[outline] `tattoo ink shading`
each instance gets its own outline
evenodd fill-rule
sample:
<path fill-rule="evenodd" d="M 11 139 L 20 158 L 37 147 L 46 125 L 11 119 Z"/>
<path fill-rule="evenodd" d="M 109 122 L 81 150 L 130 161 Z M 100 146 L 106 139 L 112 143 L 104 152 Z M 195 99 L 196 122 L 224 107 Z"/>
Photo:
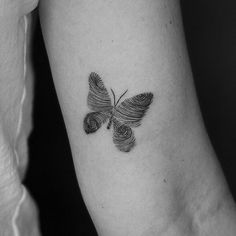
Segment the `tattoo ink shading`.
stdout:
<path fill-rule="evenodd" d="M 122 97 L 126 94 L 128 90 L 125 91 L 116 102 L 116 97 L 114 92 L 111 88 L 111 92 L 113 96 L 113 106 L 107 90 L 104 85 L 99 75 L 94 72 L 92 72 L 89 77 L 89 91 L 87 101 L 89 107 L 93 112 L 88 113 L 85 117 L 83 126 L 86 134 L 90 134 L 96 132 L 102 125 L 108 121 L 107 127 L 108 131 L 113 126 L 113 142 L 118 149 L 123 152 L 128 152 L 134 147 L 136 143 L 134 133 L 132 128 L 140 126 L 142 119 L 146 113 L 153 99 L 153 94 L 149 92 L 147 93 L 142 93 L 132 97 L 125 100 L 119 104 Z"/>

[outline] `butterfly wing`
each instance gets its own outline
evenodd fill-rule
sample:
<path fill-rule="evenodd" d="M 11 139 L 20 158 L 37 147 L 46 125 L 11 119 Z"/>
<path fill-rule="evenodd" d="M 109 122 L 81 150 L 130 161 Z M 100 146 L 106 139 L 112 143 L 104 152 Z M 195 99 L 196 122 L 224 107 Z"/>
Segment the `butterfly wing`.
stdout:
<path fill-rule="evenodd" d="M 135 139 L 134 134 L 131 128 L 128 126 L 121 123 L 117 120 L 114 117 L 113 122 L 113 141 L 115 145 L 120 151 L 125 152 L 129 152 L 135 145 Z"/>
<path fill-rule="evenodd" d="M 119 106 L 115 108 L 114 115 L 115 118 L 121 123 L 127 126 L 132 127 L 137 127 L 141 125 L 141 121 L 153 100 L 153 94 L 151 93 L 142 93 L 140 94 L 124 100 Z"/>
<path fill-rule="evenodd" d="M 87 114 L 85 118 L 84 119 L 84 124 L 83 124 L 85 132 L 88 134 L 96 132 L 101 126 L 102 124 L 106 122 L 109 117 L 111 116 L 111 111 L 113 107 L 108 92 L 103 83 L 102 80 L 99 75 L 94 72 L 92 72 L 89 77 L 89 92 L 88 96 L 87 101 L 89 107 L 93 112 Z"/>
<path fill-rule="evenodd" d="M 90 112 L 92 113 L 88 113 L 84 119 L 84 123 L 83 125 L 85 133 L 88 134 L 96 132 L 102 125 L 102 124 L 106 122 L 109 117 L 109 114 L 104 113 L 100 112 Z"/>
<path fill-rule="evenodd" d="M 97 112 L 104 112 L 111 111 L 113 107 L 111 103 L 111 100 L 107 90 L 104 85 L 99 75 L 94 72 L 92 72 L 89 77 L 89 92 L 87 100 L 88 105 L 91 110 Z"/>

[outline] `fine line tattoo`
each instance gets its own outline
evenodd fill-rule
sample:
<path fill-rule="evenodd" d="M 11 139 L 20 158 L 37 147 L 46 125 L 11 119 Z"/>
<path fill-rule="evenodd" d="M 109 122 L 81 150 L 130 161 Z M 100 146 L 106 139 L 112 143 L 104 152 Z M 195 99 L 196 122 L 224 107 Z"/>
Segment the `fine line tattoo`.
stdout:
<path fill-rule="evenodd" d="M 114 92 L 111 88 L 111 92 L 113 96 L 113 106 L 109 94 L 102 81 L 102 80 L 98 74 L 93 71 L 89 76 L 89 91 L 87 101 L 89 107 L 93 112 L 88 113 L 85 117 L 83 126 L 86 134 L 90 134 L 96 132 L 102 125 L 108 121 L 107 127 L 108 131 L 113 126 L 113 141 L 115 145 L 120 151 L 124 152 L 128 152 L 134 147 L 136 143 L 134 133 L 132 128 L 140 126 L 142 119 L 146 113 L 153 99 L 153 94 L 150 92 L 145 92 L 124 100 L 124 101 L 119 104 L 120 100 L 126 94 L 128 90 L 125 91 L 116 102 L 116 97 Z"/>

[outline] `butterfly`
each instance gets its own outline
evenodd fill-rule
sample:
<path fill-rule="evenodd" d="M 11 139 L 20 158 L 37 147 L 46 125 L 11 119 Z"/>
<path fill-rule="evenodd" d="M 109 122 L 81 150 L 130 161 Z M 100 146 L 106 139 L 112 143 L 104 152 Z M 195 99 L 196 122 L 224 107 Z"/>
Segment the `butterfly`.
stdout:
<path fill-rule="evenodd" d="M 83 126 L 85 133 L 88 134 L 95 133 L 102 125 L 108 121 L 107 127 L 108 131 L 113 126 L 113 142 L 118 149 L 123 152 L 128 152 L 135 146 L 136 142 L 134 134 L 132 128 L 137 127 L 141 125 L 141 121 L 153 100 L 153 94 L 149 92 L 147 93 L 142 93 L 132 97 L 125 100 L 119 104 L 122 97 L 126 94 L 128 90 L 125 91 L 116 102 L 116 97 L 114 92 L 111 88 L 111 92 L 113 96 L 113 105 L 110 97 L 108 92 L 104 85 L 102 80 L 98 74 L 93 71 L 89 76 L 89 91 L 87 101 L 88 106 L 92 111 L 87 114 L 84 119 Z"/>

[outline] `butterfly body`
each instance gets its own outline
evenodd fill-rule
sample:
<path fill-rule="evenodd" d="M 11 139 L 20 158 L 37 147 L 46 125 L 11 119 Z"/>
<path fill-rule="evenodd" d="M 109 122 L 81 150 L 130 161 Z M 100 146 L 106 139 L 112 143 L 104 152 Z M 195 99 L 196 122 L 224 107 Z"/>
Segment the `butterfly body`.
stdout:
<path fill-rule="evenodd" d="M 113 141 L 115 145 L 120 151 L 125 152 L 129 152 L 135 145 L 135 140 L 134 133 L 132 128 L 140 126 L 142 121 L 143 117 L 148 109 L 150 104 L 152 103 L 153 95 L 152 93 L 142 93 L 132 97 L 125 100 L 119 104 L 122 97 L 126 94 L 128 90 L 127 90 L 121 95 L 117 101 L 116 100 L 114 91 L 111 89 L 113 97 L 113 105 L 112 105 L 110 97 L 101 79 L 98 74 L 92 72 L 89 77 L 89 84 L 88 105 L 93 112 L 88 113 L 85 117 L 84 122 L 84 130 L 86 134 L 95 133 L 102 125 L 108 121 L 107 128 L 109 131 L 112 126 L 113 130 Z"/>
<path fill-rule="evenodd" d="M 110 129 L 113 121 L 113 115 L 112 115 L 109 120 L 107 127 L 108 131 Z"/>

